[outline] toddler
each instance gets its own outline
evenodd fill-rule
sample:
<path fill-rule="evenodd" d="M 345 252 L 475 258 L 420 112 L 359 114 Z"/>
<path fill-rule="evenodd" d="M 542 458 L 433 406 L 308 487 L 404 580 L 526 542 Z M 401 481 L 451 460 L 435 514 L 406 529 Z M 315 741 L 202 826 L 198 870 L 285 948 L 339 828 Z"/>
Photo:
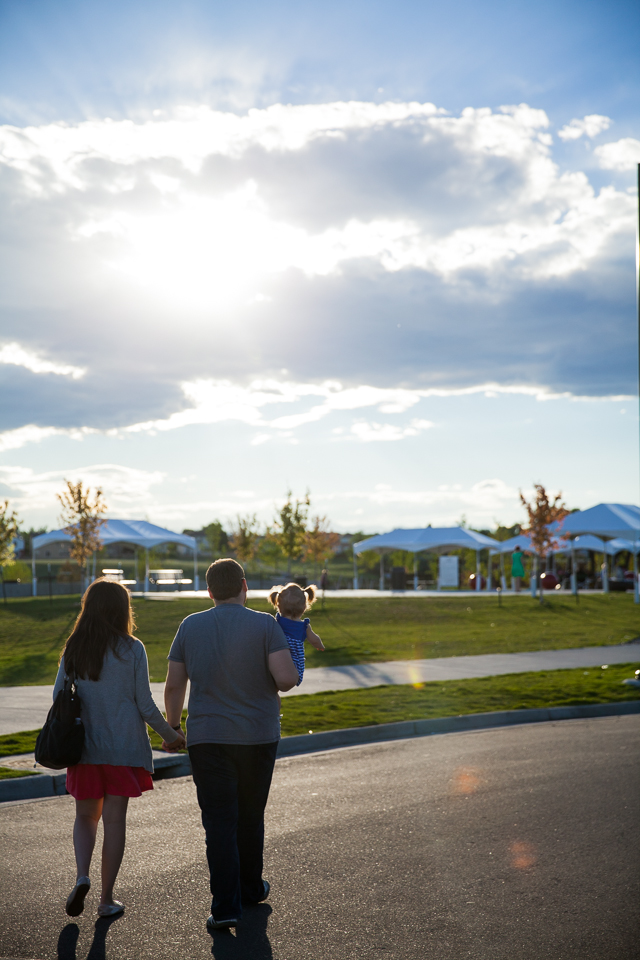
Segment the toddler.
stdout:
<path fill-rule="evenodd" d="M 300 586 L 294 583 L 290 583 L 283 587 L 273 587 L 269 594 L 269 601 L 276 609 L 276 619 L 283 631 L 288 643 L 294 663 L 298 671 L 299 677 L 298 685 L 302 682 L 305 664 L 304 645 L 305 639 L 317 650 L 324 652 L 325 648 L 320 638 L 311 628 L 309 618 L 302 619 L 303 615 L 316 600 L 316 586 L 310 586 L 303 590 Z"/>

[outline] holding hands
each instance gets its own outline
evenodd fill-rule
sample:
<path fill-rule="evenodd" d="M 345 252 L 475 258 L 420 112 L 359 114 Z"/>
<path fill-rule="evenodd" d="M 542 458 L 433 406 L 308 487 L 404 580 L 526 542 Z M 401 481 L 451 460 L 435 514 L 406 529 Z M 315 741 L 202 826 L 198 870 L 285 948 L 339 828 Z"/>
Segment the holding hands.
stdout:
<path fill-rule="evenodd" d="M 167 752 L 176 752 L 186 748 L 186 739 L 181 729 L 177 729 L 176 732 L 176 739 L 169 741 L 163 741 L 162 745 L 162 749 Z"/>

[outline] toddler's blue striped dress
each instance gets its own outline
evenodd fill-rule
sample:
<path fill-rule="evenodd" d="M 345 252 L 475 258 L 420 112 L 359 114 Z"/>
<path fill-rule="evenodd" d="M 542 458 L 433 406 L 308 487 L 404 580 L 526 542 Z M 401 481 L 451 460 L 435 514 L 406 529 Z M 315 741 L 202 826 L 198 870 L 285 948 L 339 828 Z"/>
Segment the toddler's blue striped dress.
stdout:
<path fill-rule="evenodd" d="M 302 682 L 305 664 L 304 643 L 306 635 L 307 627 L 310 622 L 309 618 L 299 621 L 284 617 L 277 613 L 276 618 L 284 633 L 288 643 L 293 661 L 298 671 L 299 677 L 298 686 Z"/>

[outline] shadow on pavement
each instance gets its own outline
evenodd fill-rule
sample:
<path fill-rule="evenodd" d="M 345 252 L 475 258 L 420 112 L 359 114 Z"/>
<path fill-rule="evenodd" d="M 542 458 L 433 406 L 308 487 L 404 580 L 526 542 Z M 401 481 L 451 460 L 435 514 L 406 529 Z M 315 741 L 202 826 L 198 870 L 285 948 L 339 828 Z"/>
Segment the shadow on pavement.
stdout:
<path fill-rule="evenodd" d="M 121 918 L 123 914 L 110 918 L 100 918 L 96 921 L 93 940 L 87 956 L 86 960 L 106 960 L 106 938 L 111 925 Z M 61 932 L 57 943 L 57 954 L 58 960 L 77 960 L 76 949 L 79 936 L 79 929 L 76 923 L 70 923 L 65 926 Z"/>
<path fill-rule="evenodd" d="M 237 928 L 235 937 L 229 930 L 211 931 L 213 941 L 211 953 L 216 960 L 268 960 L 274 960 L 270 942 L 267 935 L 268 920 L 272 910 L 267 904 L 260 904 L 245 911 L 241 922 Z"/>

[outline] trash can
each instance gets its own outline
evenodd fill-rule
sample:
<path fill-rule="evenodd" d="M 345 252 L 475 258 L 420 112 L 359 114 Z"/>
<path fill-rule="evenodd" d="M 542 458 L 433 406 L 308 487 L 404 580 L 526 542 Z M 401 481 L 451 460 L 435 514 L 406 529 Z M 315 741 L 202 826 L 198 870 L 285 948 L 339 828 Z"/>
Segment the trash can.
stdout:
<path fill-rule="evenodd" d="M 394 566 L 391 572 L 391 589 L 395 591 L 404 591 L 406 588 L 406 571 L 404 567 Z"/>

